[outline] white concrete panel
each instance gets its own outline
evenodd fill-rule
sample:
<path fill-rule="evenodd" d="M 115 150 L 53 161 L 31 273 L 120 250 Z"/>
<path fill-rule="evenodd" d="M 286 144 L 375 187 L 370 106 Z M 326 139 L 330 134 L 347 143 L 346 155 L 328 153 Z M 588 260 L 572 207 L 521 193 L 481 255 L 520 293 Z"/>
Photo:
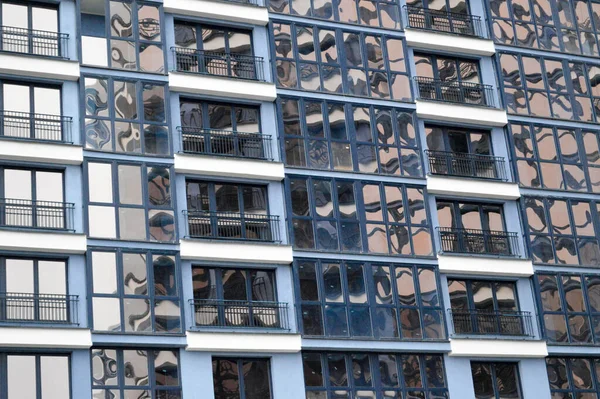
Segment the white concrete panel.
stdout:
<path fill-rule="evenodd" d="M 107 39 L 99 37 L 81 36 L 82 44 L 82 64 L 85 65 L 108 67 L 108 58 L 107 51 L 101 51 L 107 48 Z"/>
<path fill-rule="evenodd" d="M 39 348 L 50 348 L 71 349 L 90 348 L 92 345 L 91 333 L 89 329 L 73 328 L 41 328 L 9 327 L 0 327 L 0 346 L 4 347 Z"/>
<path fill-rule="evenodd" d="M 259 160 L 223 157 L 216 157 L 204 155 L 180 154 L 175 154 L 174 165 L 177 173 L 196 174 L 221 177 L 226 176 L 234 178 L 242 178 L 257 179 L 273 181 L 280 181 L 284 179 L 284 168 L 282 163 Z"/>
<path fill-rule="evenodd" d="M 0 230 L 0 250 L 30 251 L 35 252 L 70 254 L 82 254 L 86 252 L 87 246 L 86 236 L 82 234 L 62 233 L 57 233 L 42 231 L 33 231 L 11 230 Z"/>
<path fill-rule="evenodd" d="M 81 165 L 83 161 L 83 152 L 82 147 L 67 144 L 34 142 L 35 141 L 22 141 L 17 139 L 13 140 L 8 139 L 0 141 L 0 159 L 5 160 L 10 160 L 59 164 L 64 165 Z"/>
<path fill-rule="evenodd" d="M 186 331 L 187 343 L 186 351 L 231 352 L 256 353 L 293 353 L 300 352 L 301 348 L 301 336 L 298 334 L 274 334 L 248 333 L 238 332 L 232 333 L 210 332 Z"/>
<path fill-rule="evenodd" d="M 500 258 L 492 258 L 480 256 L 438 255 L 438 261 L 440 273 L 453 274 L 481 275 L 498 276 L 503 276 L 528 277 L 534 275 L 533 264 L 530 259 Z"/>
<path fill-rule="evenodd" d="M 496 340 L 476 339 L 454 339 L 450 339 L 451 349 L 449 356 L 454 356 L 478 358 L 545 358 L 548 354 L 547 346 L 545 341 L 533 340 L 508 340 L 500 339 Z"/>
<path fill-rule="evenodd" d="M 221 1 L 199 0 L 166 0 L 163 2 L 165 12 L 175 14 L 228 21 L 251 24 L 253 25 L 266 26 L 268 22 L 268 12 L 266 8 L 240 3 L 234 3 Z"/>
<path fill-rule="evenodd" d="M 462 54 L 484 56 L 490 56 L 496 53 L 494 44 L 492 40 L 478 38 L 431 31 L 426 31 L 407 28 L 405 31 L 406 40 L 408 45 L 415 48 L 421 49 L 434 50 Z"/>
<path fill-rule="evenodd" d="M 433 101 L 427 101 L 419 100 L 416 102 L 417 110 L 417 116 L 423 119 L 436 121 L 460 123 L 474 124 L 482 126 L 501 127 L 505 126 L 508 122 L 506 111 L 502 109 L 446 103 Z"/>
<path fill-rule="evenodd" d="M 429 175 L 427 178 L 427 191 L 431 194 L 474 197 L 479 198 L 495 199 L 514 200 L 520 198 L 520 193 L 518 184 L 498 181 L 486 181 L 482 179 L 477 179 L 461 178 L 446 176 L 433 176 Z"/>
<path fill-rule="evenodd" d="M 220 261 L 244 262 L 268 264 L 291 264 L 293 260 L 292 246 L 283 245 L 246 242 L 245 243 L 203 240 L 183 239 L 180 242 L 180 254 L 182 259 Z"/>
<path fill-rule="evenodd" d="M 7 74 L 42 78 L 78 81 L 80 74 L 79 62 L 60 59 L 53 59 L 22 54 L 14 53 L 0 53 L 0 73 Z"/>
<path fill-rule="evenodd" d="M 219 76 L 205 75 L 191 73 L 169 72 L 169 79 L 170 91 L 175 92 L 194 94 L 227 97 L 234 99 L 243 99 L 259 101 L 274 101 L 276 98 L 276 90 L 275 85 L 271 83 L 233 78 Z"/>

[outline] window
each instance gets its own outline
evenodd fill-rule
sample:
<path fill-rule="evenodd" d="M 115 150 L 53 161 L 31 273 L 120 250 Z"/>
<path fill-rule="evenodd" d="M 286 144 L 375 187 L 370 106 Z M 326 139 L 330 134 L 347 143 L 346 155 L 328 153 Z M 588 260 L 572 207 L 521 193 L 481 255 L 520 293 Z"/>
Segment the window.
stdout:
<path fill-rule="evenodd" d="M 195 327 L 210 326 L 281 328 L 286 325 L 287 320 L 281 320 L 281 316 L 288 316 L 285 312 L 279 313 L 280 308 L 276 302 L 277 296 L 274 270 L 248 269 L 233 269 L 193 266 L 192 271 Z"/>
<path fill-rule="evenodd" d="M 156 251 L 133 252 L 127 251 L 111 251 L 98 249 L 89 251 L 90 273 L 92 277 L 92 299 L 93 327 L 94 331 L 103 331 L 137 333 L 150 332 L 173 333 L 182 333 L 181 320 L 180 297 L 178 286 L 178 273 L 175 255 Z"/>
<path fill-rule="evenodd" d="M 358 252 L 379 253 L 409 256 L 433 256 L 433 251 L 427 210 L 422 189 L 408 186 L 377 183 L 363 183 L 333 179 L 326 179 L 306 177 L 290 177 L 287 182 L 287 189 L 290 196 L 291 207 L 292 241 L 296 249 L 312 249 L 337 252 Z"/>
<path fill-rule="evenodd" d="M 67 399 L 71 398 L 70 371 L 70 357 L 66 354 L 56 353 L 48 354 L 4 353 L 0 355 L 0 364 L 4 370 L 1 381 L 3 388 L 3 398 L 10 399 Z"/>
<path fill-rule="evenodd" d="M 371 354 L 361 353 L 342 353 L 338 352 L 328 353 L 302 352 L 307 399 L 321 399 L 326 397 L 355 398 L 373 398 L 377 397 L 394 398 L 448 398 L 448 392 L 446 384 L 443 356 L 422 354 L 376 353 Z"/>
<path fill-rule="evenodd" d="M 283 139 L 286 165 L 293 167 L 379 174 L 422 177 L 422 168 L 418 141 L 416 137 L 413 117 L 412 113 L 396 109 L 352 105 L 319 100 L 309 101 L 304 98 L 280 98 L 281 120 L 280 130 L 283 134 Z"/>
<path fill-rule="evenodd" d="M 138 153 L 167 156 L 171 154 L 165 104 L 166 86 L 161 83 L 152 83 L 145 81 L 118 80 L 113 78 L 89 77 L 84 77 L 85 91 L 85 133 L 84 137 L 87 149 L 115 152 Z"/>
<path fill-rule="evenodd" d="M 99 0 L 83 0 L 81 4 L 82 50 L 82 64 L 86 65 L 106 67 L 118 69 L 163 74 L 165 73 L 165 57 L 163 51 L 163 44 L 161 23 L 162 15 L 162 7 L 154 3 L 145 3 L 141 1 L 116 1 L 104 0 L 103 4 L 98 4 Z"/>
<path fill-rule="evenodd" d="M 1 2 L 0 5 L 3 24 L 3 33 L 1 42 L 3 51 L 18 52 L 51 57 L 60 57 L 66 54 L 64 47 L 67 43 L 58 35 L 58 10 L 56 5 L 45 5 L 37 3 L 35 5 L 19 3 Z"/>
<path fill-rule="evenodd" d="M 530 250 L 534 263 L 541 264 L 596 266 L 600 264 L 600 249 L 597 238 L 600 230 L 596 216 L 600 208 L 600 204 L 583 200 L 534 197 L 522 197 L 522 208 L 525 214 L 525 226 L 529 241 Z"/>
<path fill-rule="evenodd" d="M 77 303 L 67 296 L 68 291 L 67 282 L 67 269 L 65 260 L 13 258 L 0 258 L 0 320 L 6 322 L 64 323 L 73 323 L 77 318 L 74 313 L 78 312 Z"/>
<path fill-rule="evenodd" d="M 358 96 L 408 101 L 412 99 L 409 79 L 405 61 L 403 39 L 338 30 L 330 30 L 304 25 L 275 22 L 272 24 L 276 62 L 276 79 L 278 87 L 335 93 L 341 93 Z"/>
<path fill-rule="evenodd" d="M 600 193 L 600 164 L 598 132 L 588 131 L 572 128 L 562 128 L 536 124 L 510 123 L 510 127 L 517 171 L 520 185 L 529 188 L 559 190 Z"/>
<path fill-rule="evenodd" d="M 595 344 L 600 343 L 600 307 L 597 300 L 600 295 L 600 279 L 599 275 L 583 274 L 555 273 L 544 272 L 536 274 L 536 287 L 539 294 L 538 303 L 543 319 L 546 340 L 550 343 Z"/>
<path fill-rule="evenodd" d="M 217 27 L 196 25 L 179 21 L 175 21 L 175 44 L 179 47 L 201 50 L 209 53 L 212 52 L 221 54 L 253 55 L 252 40 L 252 32 L 237 30 L 222 26 Z"/>
<path fill-rule="evenodd" d="M 567 398 L 583 398 L 587 397 L 594 398 L 600 393 L 600 359 L 596 358 L 575 358 L 553 357 L 547 357 L 546 360 L 547 373 L 550 385 L 552 396 L 558 398 L 562 397 Z"/>
<path fill-rule="evenodd" d="M 518 363 L 493 363 L 471 362 L 471 368 L 476 399 L 487 399 L 492 398 L 496 399 L 509 398 L 522 398 L 520 390 L 520 386 L 518 370 Z"/>
<path fill-rule="evenodd" d="M 535 0 L 531 1 L 507 0 L 494 0 L 489 3 L 489 12 L 492 28 L 494 41 L 497 43 L 543 50 L 598 56 L 597 33 L 600 29 L 598 17 L 600 13 L 600 3 L 592 1 L 572 0 Z"/>
<path fill-rule="evenodd" d="M 273 0 L 269 0 L 269 11 L 285 14 L 289 14 L 345 23 L 395 30 L 401 29 L 400 12 L 399 6 L 396 2 L 387 0 L 347 0 L 336 2 L 333 6 L 329 3 L 321 3 L 316 0 Z"/>
<path fill-rule="evenodd" d="M 524 323 L 519 311 L 515 282 L 454 279 L 448 279 L 448 285 L 454 329 L 455 334 L 524 335 Z"/>
<path fill-rule="evenodd" d="M 594 65 L 549 58 L 519 55 L 503 52 L 499 52 L 499 65 L 504 87 L 504 97 L 507 111 L 512 114 L 519 114 L 558 119 L 588 121 L 600 121 L 600 67 Z"/>
<path fill-rule="evenodd" d="M 300 313 L 304 336 L 346 337 L 403 340 L 440 340 L 446 337 L 438 289 L 437 275 L 434 269 L 412 265 L 400 265 L 296 259 L 294 267 L 297 301 L 300 305 Z"/>
<path fill-rule="evenodd" d="M 440 2 L 436 2 L 431 0 L 412 0 L 406 4 L 410 6 L 422 7 L 427 9 L 441 11 L 445 11 L 450 13 L 463 14 L 469 14 L 469 1 L 465 0 L 445 0 Z"/>
<path fill-rule="evenodd" d="M 212 358 L 214 389 L 215 399 L 227 399 L 231 398 L 250 399 L 271 399 L 270 365 L 268 359 L 258 359 L 250 358 L 246 359 L 226 358 Z"/>
<path fill-rule="evenodd" d="M 89 192 L 89 204 L 87 208 L 88 218 L 88 233 L 90 237 L 139 241 L 174 241 L 176 236 L 174 214 L 171 195 L 171 169 L 165 166 L 151 165 L 135 163 L 89 161 L 87 165 L 87 185 Z"/>
<path fill-rule="evenodd" d="M 92 395 L 93 399 L 124 398 L 174 399 L 181 399 L 182 395 L 179 368 L 179 355 L 177 350 L 116 349 L 108 348 L 91 348 L 92 366 Z"/>
<path fill-rule="evenodd" d="M 492 155 L 492 147 L 490 133 L 489 131 L 466 130 L 458 128 L 437 126 L 426 124 L 425 127 L 428 150 L 449 152 L 463 154 Z"/>
<path fill-rule="evenodd" d="M 439 223 L 440 227 L 451 228 L 477 230 L 486 230 L 505 231 L 503 212 L 503 206 L 494 204 L 468 203 L 438 200 L 436 201 Z"/>

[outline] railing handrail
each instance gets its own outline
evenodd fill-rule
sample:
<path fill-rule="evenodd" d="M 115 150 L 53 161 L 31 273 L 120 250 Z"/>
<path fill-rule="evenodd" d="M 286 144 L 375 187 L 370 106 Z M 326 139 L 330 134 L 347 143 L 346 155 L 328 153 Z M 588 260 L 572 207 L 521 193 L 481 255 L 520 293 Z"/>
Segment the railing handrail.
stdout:
<path fill-rule="evenodd" d="M 26 205 L 47 207 L 62 208 L 69 208 L 74 207 L 74 203 L 68 202 L 51 201 L 39 200 L 19 199 L 11 198 L 0 198 L 0 204 L 17 205 L 28 206 Z"/>
<path fill-rule="evenodd" d="M 417 99 L 422 100 L 436 101 L 448 103 L 453 103 L 471 106 L 480 106 L 490 108 L 499 108 L 499 98 L 498 93 L 492 85 L 480 83 L 469 82 L 456 80 L 446 81 L 429 77 L 419 76 L 413 76 L 412 80 L 416 94 Z"/>
<path fill-rule="evenodd" d="M 289 318 L 288 314 L 289 306 L 287 302 L 267 301 L 237 300 L 207 299 L 194 299 L 189 299 L 189 303 L 192 309 L 193 321 L 193 328 L 212 328 L 216 327 L 225 328 L 259 328 L 283 330 L 289 330 Z M 204 318 L 204 323 L 200 321 Z"/>
<path fill-rule="evenodd" d="M 186 237 L 210 239 L 217 239 L 249 241 L 278 243 L 281 242 L 280 235 L 280 220 L 279 215 L 214 211 L 192 210 L 183 210 L 182 212 L 185 219 Z"/>
<path fill-rule="evenodd" d="M 24 293 L 20 292 L 0 292 L 0 322 L 5 323 L 26 323 L 61 324 L 78 325 L 78 309 L 79 295 L 69 294 Z"/>
<path fill-rule="evenodd" d="M 210 128 L 203 128 L 188 126 L 178 126 L 177 129 L 179 131 L 186 134 L 192 134 L 203 135 L 207 134 L 212 135 L 218 135 L 220 134 L 224 136 L 232 135 L 271 138 L 271 135 L 264 134 L 260 132 L 242 132 L 235 130 L 220 129 Z"/>
<path fill-rule="evenodd" d="M 180 134 L 181 151 L 185 153 L 196 154 L 203 154 L 228 157 L 267 160 L 272 160 L 272 136 L 256 132 L 243 132 L 232 130 L 180 126 L 176 128 Z"/>
<path fill-rule="evenodd" d="M 194 210 L 184 210 L 183 212 L 187 214 L 193 215 L 197 214 L 202 215 L 207 215 L 220 217 L 240 219 L 243 219 L 247 217 L 254 218 L 264 218 L 279 219 L 279 215 L 263 214 L 245 213 L 225 211 L 216 211 Z M 192 198 L 191 196 L 187 198 Z"/>
<path fill-rule="evenodd" d="M 70 202 L 65 202 L 23 199 L 7 198 L 0 198 L 0 226 L 4 227 L 49 230 L 56 230 L 74 232 L 74 216 L 75 204 Z"/>
<path fill-rule="evenodd" d="M 531 311 L 511 310 L 506 310 L 500 309 L 494 310 L 480 309 L 472 308 L 462 309 L 448 308 L 447 311 L 453 314 L 473 314 L 496 315 L 510 315 L 531 316 Z"/>
<path fill-rule="evenodd" d="M 224 76 L 237 79 L 245 79 L 255 81 L 265 81 L 264 76 L 264 58 L 259 56 L 234 53 L 227 53 L 172 46 L 171 48 L 174 58 L 174 66 L 176 71 L 202 74 L 216 76 Z"/>
<path fill-rule="evenodd" d="M 440 253 L 452 253 L 490 255 L 504 257 L 523 258 L 524 244 L 519 243 L 519 235 L 515 232 L 511 232 L 495 230 L 490 230 L 470 229 L 450 227 L 442 227 L 435 227 L 440 241 Z"/>
<path fill-rule="evenodd" d="M 24 35 L 42 38 L 51 38 L 47 36 L 51 36 L 58 38 L 68 38 L 70 34 L 66 33 L 58 32 L 43 30 L 33 29 L 20 27 L 16 27 L 8 25 L 0 25 L 0 33 L 19 34 L 18 32 L 24 32 L 23 37 Z M 13 31 L 5 32 L 6 29 L 15 30 Z"/>
<path fill-rule="evenodd" d="M 219 1 L 230 2 L 244 4 L 253 6 L 258 7 L 264 7 L 264 4 L 261 0 L 261 2 L 262 4 L 259 4 L 259 0 L 217 0 Z"/>
<path fill-rule="evenodd" d="M 441 15 L 446 15 L 458 18 L 473 20 L 481 20 L 480 16 L 467 13 L 460 13 L 449 11 L 436 10 L 427 8 L 409 5 L 405 5 L 402 7 L 408 11 L 413 10 L 425 13 Z"/>
<path fill-rule="evenodd" d="M 464 232 L 468 234 L 481 234 L 481 235 L 485 234 L 501 236 L 513 236 L 517 237 L 518 233 L 514 232 L 510 232 L 498 230 L 473 229 L 458 228 L 450 227 L 440 227 L 436 227 L 441 231 L 446 232 L 460 232 L 458 233 Z"/>
<path fill-rule="evenodd" d="M 69 116 L 6 110 L 0 110 L 0 136 L 14 139 L 22 139 L 36 141 L 47 141 L 54 142 L 71 143 L 71 127 L 73 118 Z"/>
<path fill-rule="evenodd" d="M 258 305 L 265 306 L 269 305 L 276 306 L 288 306 L 288 302 L 271 301 L 249 300 L 235 300 L 213 299 L 199 299 L 193 298 L 195 299 L 189 299 L 189 302 L 197 304 L 200 303 L 205 304 L 203 303 L 210 304 L 223 304 L 225 305 L 240 304 L 244 306 L 247 305 Z"/>
<path fill-rule="evenodd" d="M 495 309 L 495 310 L 467 308 L 468 309 L 458 309 L 450 308 L 446 310 L 450 317 L 452 330 L 453 335 L 475 335 L 480 336 L 484 335 L 497 336 L 513 336 L 534 338 L 535 334 L 532 315 L 529 311 Z"/>
<path fill-rule="evenodd" d="M 488 155 L 482 154 L 464 153 L 448 151 L 432 150 L 425 150 L 426 154 L 445 156 L 451 157 L 464 158 L 477 158 L 489 160 L 505 160 L 505 158 L 500 156 Z"/>
<path fill-rule="evenodd" d="M 470 13 L 459 13 L 450 11 L 434 10 L 416 6 L 404 5 L 403 8 L 407 27 L 421 30 L 432 31 L 456 35 L 483 38 L 487 38 L 487 33 L 480 16 L 470 14 Z"/>
<path fill-rule="evenodd" d="M 60 32 L 41 30 L 19 27 L 0 25 L 0 35 L 2 39 L 0 42 L 0 51 L 4 51 L 9 52 L 56 58 L 68 59 L 68 48 L 69 34 Z"/>
<path fill-rule="evenodd" d="M 212 50 L 203 50 L 188 48 L 172 46 L 171 50 L 184 53 L 193 54 L 207 55 L 216 57 L 229 58 L 243 59 L 252 60 L 258 60 L 263 61 L 264 59 L 263 57 L 243 54 L 211 51 Z"/>
<path fill-rule="evenodd" d="M 447 151 L 429 150 L 425 150 L 429 168 L 429 173 L 435 175 L 442 175 L 506 181 L 508 181 L 504 157 L 489 155 Z"/>
<path fill-rule="evenodd" d="M 452 86 L 459 87 L 463 86 L 473 88 L 482 88 L 493 89 L 493 86 L 486 84 L 460 81 L 456 80 L 450 81 L 445 81 L 438 79 L 428 77 L 420 76 L 413 76 L 413 80 L 420 81 L 427 83 L 432 83 L 450 87 Z"/>

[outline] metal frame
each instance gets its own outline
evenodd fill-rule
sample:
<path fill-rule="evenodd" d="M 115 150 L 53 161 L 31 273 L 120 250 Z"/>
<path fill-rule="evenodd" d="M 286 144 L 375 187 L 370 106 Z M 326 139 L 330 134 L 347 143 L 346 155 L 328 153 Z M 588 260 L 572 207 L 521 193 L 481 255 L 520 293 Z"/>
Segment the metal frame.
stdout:
<path fill-rule="evenodd" d="M 271 373 L 271 362 L 270 358 L 256 357 L 243 357 L 213 356 L 211 359 L 211 365 L 216 361 L 223 360 L 236 363 L 237 373 L 236 373 L 239 391 L 239 399 L 245 399 L 247 398 L 245 390 L 245 373 L 243 373 L 243 363 L 246 361 L 262 361 L 267 364 L 268 372 L 267 378 L 268 376 L 269 397 L 263 397 L 260 399 L 271 399 L 273 396 L 273 383 Z M 214 373 L 214 365 L 213 368 L 213 381 L 214 399 L 229 399 L 230 396 L 223 396 L 223 393 L 217 391 L 215 381 L 216 377 Z"/>
<path fill-rule="evenodd" d="M 354 261 L 331 261 L 303 258 L 294 258 L 293 271 L 297 322 L 303 336 L 316 337 L 323 339 L 351 339 L 393 341 L 446 341 L 448 333 L 444 315 L 439 274 L 436 268 L 425 265 L 403 264 L 398 263 L 393 265 Z M 415 300 L 415 305 L 404 305 L 400 303 L 400 296 L 394 283 L 390 289 L 390 304 L 378 303 L 375 293 L 376 284 L 371 269 L 378 266 L 390 266 L 390 278 L 396 281 L 396 270 L 409 268 L 412 274 Z M 341 292 L 344 301 L 340 303 L 326 301 L 323 272 L 324 264 L 329 265 L 336 264 L 340 267 Z M 347 272 L 350 265 L 363 265 L 363 279 L 367 296 L 366 303 L 360 304 L 354 304 L 350 301 Z M 298 266 L 303 263 L 314 263 L 317 288 L 320 300 L 302 300 Z M 376 334 L 372 320 L 378 309 L 392 309 L 397 311 L 396 322 L 398 337 L 388 337 Z M 437 306 L 427 306 L 423 304 L 418 272 L 422 270 L 433 271 L 436 285 L 438 302 Z M 347 335 L 335 335 L 329 334 L 325 315 L 325 308 L 332 307 L 345 308 L 345 315 L 348 331 Z M 399 312 L 405 309 L 415 310 L 419 315 L 421 338 L 403 338 Z M 307 335 L 304 330 L 302 310 L 302 305 L 319 306 L 323 335 Z M 351 317 L 352 309 L 369 309 L 371 323 L 370 328 L 371 336 L 354 335 L 352 331 Z M 444 336 L 440 338 L 426 336 L 426 330 L 423 316 L 424 310 L 433 313 L 438 312 L 440 325 Z"/>
<path fill-rule="evenodd" d="M 396 171 L 401 171 L 402 177 L 422 179 L 424 174 L 420 146 L 420 141 L 418 137 L 418 125 L 415 121 L 414 110 L 382 107 L 367 104 L 363 105 L 346 103 L 302 97 L 279 96 L 277 103 L 278 114 L 283 115 L 282 101 L 298 101 L 298 106 L 301 136 L 285 134 L 285 122 L 282 118 L 278 118 L 278 126 L 282 158 L 287 166 L 295 168 L 351 173 L 361 173 L 385 176 L 397 176 Z M 313 103 L 320 102 L 321 110 L 327 110 L 329 106 L 342 106 L 345 118 L 346 139 L 334 139 L 327 112 L 323 112 L 323 124 L 324 138 L 310 136 L 307 120 L 306 102 Z M 413 146 L 400 144 L 402 143 L 399 127 L 396 123 L 392 124 L 395 145 L 382 145 L 377 138 L 377 119 L 375 115 L 376 110 L 389 112 L 391 121 L 396 121 L 399 115 L 405 115 L 410 117 L 410 123 L 415 134 Z M 358 141 L 352 112 L 353 108 L 368 108 L 370 113 L 371 141 Z M 305 145 L 311 141 L 318 141 L 327 146 L 329 158 L 329 165 L 325 170 L 309 166 L 309 145 Z M 340 145 L 349 145 L 352 159 L 352 170 L 344 170 L 336 169 L 333 163 L 333 154 L 332 147 L 334 143 Z M 304 155 L 306 166 L 291 165 L 287 162 L 286 151 L 286 140 L 301 140 L 304 144 Z M 360 146 L 371 146 L 378 166 L 376 172 L 366 172 L 360 170 L 358 148 Z M 379 160 L 379 154 L 381 150 L 391 149 L 398 150 L 399 169 L 388 174 L 383 171 L 384 167 Z M 401 150 L 413 150 L 419 159 L 420 174 L 411 176 L 404 173 Z"/>
<path fill-rule="evenodd" d="M 42 387 L 41 362 L 41 358 L 46 357 L 59 357 L 66 358 L 68 363 L 68 368 L 67 373 L 69 388 L 69 398 L 72 398 L 72 368 L 71 353 L 62 351 L 57 353 L 53 352 L 46 352 L 40 349 L 34 352 L 22 351 L 24 352 L 12 350 L 0 353 L 0 380 L 2 383 L 0 387 L 0 398 L 4 399 L 8 397 L 8 356 L 26 356 L 35 358 L 35 381 L 36 399 L 44 399 L 42 395 Z"/>
<path fill-rule="evenodd" d="M 441 10 L 429 9 L 428 6 L 420 7 L 404 5 L 403 10 L 405 16 L 407 28 L 419 29 L 423 30 L 464 36 L 468 36 L 487 39 L 486 31 L 480 16 L 473 15 L 469 13 L 469 9 L 467 13 L 462 13 L 447 11 L 447 9 L 451 9 L 448 4 L 446 10 Z"/>
<path fill-rule="evenodd" d="M 97 333 L 135 335 L 154 335 L 163 334 L 171 336 L 185 335 L 185 313 L 182 296 L 182 281 L 179 254 L 176 252 L 157 249 L 142 249 L 95 247 L 88 247 L 86 259 L 87 279 L 86 289 L 88 293 L 87 305 L 88 309 L 88 325 L 93 332 Z M 93 261 L 92 256 L 94 252 L 115 254 L 115 261 L 117 293 L 94 293 L 93 272 Z M 145 255 L 146 260 L 146 283 L 147 287 L 146 294 L 125 294 L 124 289 L 123 258 L 123 254 Z M 174 257 L 174 274 L 177 291 L 177 296 L 165 295 L 157 295 L 154 291 L 153 255 L 162 255 Z M 115 298 L 119 300 L 120 330 L 95 330 L 93 322 L 94 309 L 93 308 L 93 298 Z M 152 327 L 149 331 L 127 331 L 123 302 L 127 299 L 142 299 L 147 300 L 149 304 Z M 180 313 L 180 332 L 156 331 L 155 307 L 156 302 L 165 301 L 178 302 Z"/>
<path fill-rule="evenodd" d="M 554 370 L 557 376 L 561 376 L 568 384 L 568 388 L 553 388 L 553 381 L 550 382 L 550 390 L 552 394 L 564 395 L 563 397 L 568 398 L 571 393 L 574 398 L 583 396 L 587 393 L 591 393 L 592 398 L 596 394 L 600 394 L 600 372 L 598 366 L 600 359 L 597 357 L 577 356 L 558 356 L 552 355 L 546 358 L 546 365 L 549 376 L 552 366 L 551 362 L 563 362 L 564 368 L 564 374 L 558 370 Z M 576 370 L 585 373 L 589 372 L 589 380 L 592 388 L 588 389 L 576 387 L 582 382 L 575 381 Z M 581 365 L 573 366 L 572 361 L 585 361 L 589 362 L 589 369 Z"/>
<path fill-rule="evenodd" d="M 490 399 L 500 399 L 504 398 L 499 392 L 500 387 L 498 385 L 498 381 L 496 375 L 496 365 L 500 363 L 509 364 L 514 366 L 516 382 L 516 386 L 518 394 L 518 398 L 523 398 L 520 375 L 519 370 L 519 362 L 500 362 L 478 361 L 471 361 L 471 368 L 473 364 L 485 364 L 489 366 L 491 371 L 491 378 L 493 385 L 494 397 Z"/>
<path fill-rule="evenodd" d="M 367 73 L 372 72 L 385 73 L 389 83 L 397 76 L 405 76 L 408 82 L 410 78 L 407 44 L 402 37 L 385 34 L 367 34 L 361 31 L 347 29 L 333 28 L 329 29 L 316 26 L 281 20 L 271 20 L 269 26 L 271 43 L 272 75 L 275 83 L 280 89 L 297 90 L 303 92 L 342 94 L 355 97 L 382 99 L 376 95 L 372 96 L 368 94 L 363 95 L 351 93 L 348 83 L 348 68 L 346 61 L 343 34 L 354 34 L 358 36 L 361 50 L 361 62 L 363 66 L 351 68 Z M 319 36 L 317 32 L 321 29 L 335 34 L 336 40 L 337 62 L 333 63 L 322 62 L 319 50 L 321 45 L 313 43 L 315 54 L 315 61 L 303 61 L 299 54 L 296 37 L 296 27 L 312 29 L 313 39 Z M 337 93 L 320 90 L 301 89 L 301 84 L 299 63 L 315 66 L 319 69 L 332 67 L 340 71 L 340 76 L 342 91 Z M 289 25 L 291 30 L 290 38 L 293 52 L 291 58 L 284 58 L 276 55 L 273 28 L 273 24 L 280 24 Z M 368 68 L 367 49 L 364 43 L 364 36 L 369 36 L 381 39 L 382 61 L 384 65 L 383 70 Z M 390 64 L 387 53 L 387 40 L 396 40 L 402 43 L 404 59 L 404 71 L 391 71 L 389 65 Z M 281 60 L 296 63 L 296 87 L 286 87 L 279 84 L 277 77 L 278 64 Z M 393 99 L 390 89 L 390 97 L 384 100 L 410 102 L 414 99 L 413 86 L 409 84 L 410 98 Z M 369 81 L 369 77 L 365 76 L 365 82 Z M 318 87 L 323 87 L 322 81 Z M 370 90 L 367 85 L 364 90 Z"/>

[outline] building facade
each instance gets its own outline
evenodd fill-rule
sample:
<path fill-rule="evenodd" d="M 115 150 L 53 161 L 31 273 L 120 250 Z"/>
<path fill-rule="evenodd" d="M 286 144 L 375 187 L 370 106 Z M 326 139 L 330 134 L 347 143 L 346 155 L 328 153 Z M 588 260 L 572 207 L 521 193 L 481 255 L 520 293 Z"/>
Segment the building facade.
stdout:
<path fill-rule="evenodd" d="M 427 399 L 514 398 L 597 399 L 600 395 L 600 5 L 596 0 L 272 0 L 41 0 L 36 2 L 0 1 L 0 399 Z"/>

